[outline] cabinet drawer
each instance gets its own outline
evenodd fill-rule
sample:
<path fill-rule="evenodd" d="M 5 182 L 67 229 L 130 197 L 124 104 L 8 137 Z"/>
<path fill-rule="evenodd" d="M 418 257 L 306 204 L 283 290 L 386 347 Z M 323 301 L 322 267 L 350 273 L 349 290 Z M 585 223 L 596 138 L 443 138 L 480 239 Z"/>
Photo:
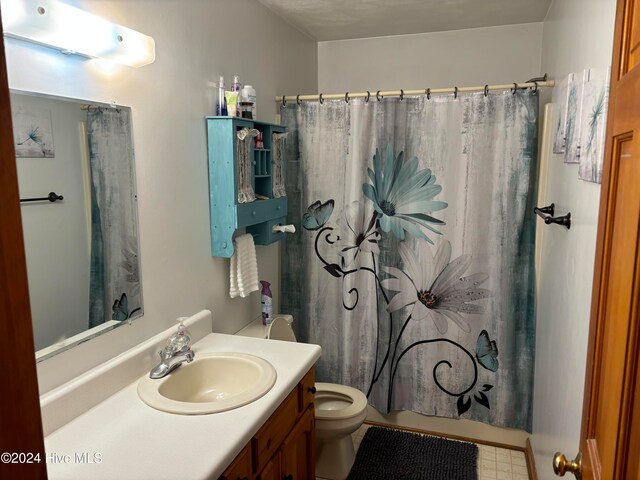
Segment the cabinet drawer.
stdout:
<path fill-rule="evenodd" d="M 286 217 L 287 211 L 287 200 L 285 196 L 281 198 L 265 200 L 257 200 L 253 202 L 240 204 L 237 205 L 237 227 L 244 227 L 252 225 L 281 217 Z"/>
<path fill-rule="evenodd" d="M 257 472 L 261 471 L 271 458 L 294 425 L 296 420 L 298 405 L 298 389 L 294 388 L 287 398 L 276 411 L 256 434 L 252 440 L 253 471 Z"/>
<path fill-rule="evenodd" d="M 313 366 L 301 381 L 300 381 L 298 386 L 299 392 L 299 398 L 298 413 L 302 413 L 308 406 L 314 402 L 315 394 L 315 371 Z"/>
<path fill-rule="evenodd" d="M 248 444 L 238 455 L 219 479 L 220 480 L 249 480 L 251 477 L 251 462 L 250 447 Z"/>

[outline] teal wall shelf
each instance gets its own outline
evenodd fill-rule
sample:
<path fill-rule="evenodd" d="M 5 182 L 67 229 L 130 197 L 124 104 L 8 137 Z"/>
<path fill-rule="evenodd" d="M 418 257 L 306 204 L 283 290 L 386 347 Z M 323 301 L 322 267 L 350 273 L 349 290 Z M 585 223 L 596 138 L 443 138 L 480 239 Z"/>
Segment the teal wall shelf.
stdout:
<path fill-rule="evenodd" d="M 254 235 L 254 243 L 258 245 L 268 245 L 282 239 L 285 234 L 272 232 L 273 226 L 286 224 L 287 204 L 287 197 L 273 198 L 272 133 L 286 133 L 285 126 L 233 117 L 206 117 L 208 141 L 208 155 L 210 198 L 211 242 L 212 256 L 230 258 L 234 252 L 233 236 L 238 228 L 246 228 L 246 232 Z M 247 203 L 238 203 L 237 141 L 237 131 L 244 128 L 256 129 L 262 132 L 264 148 L 255 148 L 255 141 L 251 140 L 251 181 L 253 189 L 257 196 L 263 197 Z M 283 158 L 283 169 L 286 169 L 286 158 Z"/>

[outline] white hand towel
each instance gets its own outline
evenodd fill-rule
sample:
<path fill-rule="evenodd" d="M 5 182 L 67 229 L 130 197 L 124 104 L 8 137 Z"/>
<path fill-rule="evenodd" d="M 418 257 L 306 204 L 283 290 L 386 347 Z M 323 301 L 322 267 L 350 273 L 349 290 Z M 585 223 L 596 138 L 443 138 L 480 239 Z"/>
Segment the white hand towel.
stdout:
<path fill-rule="evenodd" d="M 235 250 L 230 263 L 230 297 L 233 298 L 239 296 L 243 298 L 247 297 L 251 292 L 259 290 L 259 286 L 257 266 L 257 261 L 253 236 L 249 234 L 238 236 L 234 241 L 235 245 Z"/>

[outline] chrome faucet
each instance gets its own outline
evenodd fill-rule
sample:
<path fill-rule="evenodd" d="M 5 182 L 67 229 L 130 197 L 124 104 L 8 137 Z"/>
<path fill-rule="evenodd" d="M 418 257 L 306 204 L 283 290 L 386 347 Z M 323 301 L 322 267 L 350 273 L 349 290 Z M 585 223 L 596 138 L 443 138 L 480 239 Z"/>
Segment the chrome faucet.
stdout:
<path fill-rule="evenodd" d="M 164 377 L 180 366 L 184 362 L 192 362 L 196 354 L 190 349 L 190 347 L 186 345 L 182 349 L 176 351 L 169 347 L 166 348 L 158 352 L 161 358 L 161 362 L 151 370 L 149 376 L 153 379 L 159 379 Z"/>

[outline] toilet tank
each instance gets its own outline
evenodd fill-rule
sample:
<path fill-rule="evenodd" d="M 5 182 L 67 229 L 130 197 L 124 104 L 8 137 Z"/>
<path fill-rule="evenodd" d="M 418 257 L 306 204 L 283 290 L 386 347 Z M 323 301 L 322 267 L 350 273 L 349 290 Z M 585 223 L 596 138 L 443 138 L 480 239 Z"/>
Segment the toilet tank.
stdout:
<path fill-rule="evenodd" d="M 255 320 L 235 334 L 249 337 L 271 339 L 276 340 L 296 342 L 296 338 L 291 326 L 293 319 L 292 315 L 284 314 L 279 314 L 274 316 L 274 318 L 271 324 L 267 326 L 263 325 L 261 317 L 256 318 Z"/>

